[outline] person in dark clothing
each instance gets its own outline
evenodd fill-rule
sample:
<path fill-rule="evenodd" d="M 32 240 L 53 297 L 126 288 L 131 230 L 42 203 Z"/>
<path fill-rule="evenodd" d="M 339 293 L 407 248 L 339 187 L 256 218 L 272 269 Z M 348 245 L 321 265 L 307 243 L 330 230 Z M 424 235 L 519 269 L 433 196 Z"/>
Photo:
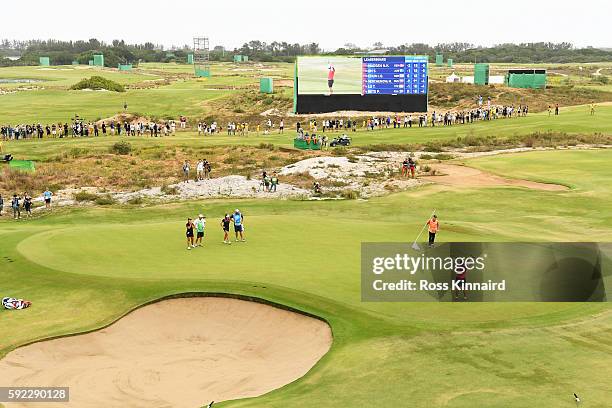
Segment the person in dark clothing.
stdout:
<path fill-rule="evenodd" d="M 230 228 L 231 218 L 227 213 L 221 221 L 221 226 L 223 230 L 224 234 L 224 238 L 223 242 L 226 244 L 231 244 L 231 241 L 229 237 L 229 232 Z"/>
<path fill-rule="evenodd" d="M 188 218 L 186 223 L 185 225 L 186 229 L 187 249 L 190 250 L 191 248 L 195 248 L 194 241 L 194 225 L 191 218 Z"/>

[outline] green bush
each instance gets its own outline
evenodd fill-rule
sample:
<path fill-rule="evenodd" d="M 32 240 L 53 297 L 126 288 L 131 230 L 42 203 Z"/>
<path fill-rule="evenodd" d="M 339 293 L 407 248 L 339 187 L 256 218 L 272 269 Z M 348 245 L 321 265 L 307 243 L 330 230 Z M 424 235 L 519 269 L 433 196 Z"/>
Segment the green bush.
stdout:
<path fill-rule="evenodd" d="M 142 196 L 138 196 L 128 200 L 127 203 L 133 205 L 139 205 L 144 203 L 144 198 L 143 200 Z"/>
<path fill-rule="evenodd" d="M 108 194 L 103 195 L 97 196 L 94 202 L 99 205 L 111 205 L 115 203 L 116 202 L 113 197 Z"/>
<path fill-rule="evenodd" d="M 440 153 L 433 156 L 435 160 L 450 160 L 454 158 L 454 156 L 450 154 L 444 153 Z"/>
<path fill-rule="evenodd" d="M 164 185 L 161 187 L 161 191 L 163 194 L 170 195 L 178 195 L 179 193 L 179 191 L 177 187 L 176 186 L 172 186 Z"/>
<path fill-rule="evenodd" d="M 132 150 L 132 146 L 129 142 L 125 141 L 119 141 L 112 145 L 110 149 L 110 152 L 115 154 L 122 155 L 126 155 L 130 154 Z"/>
<path fill-rule="evenodd" d="M 100 90 L 102 89 L 110 91 L 119 92 L 125 92 L 124 86 L 118 83 L 100 76 L 93 76 L 88 79 L 86 77 L 69 88 L 71 90 L 80 90 L 87 89 Z"/>
<path fill-rule="evenodd" d="M 332 150 L 331 151 L 334 156 L 345 156 L 347 153 L 347 149 L 344 147 L 337 147 Z"/>
<path fill-rule="evenodd" d="M 260 149 L 264 149 L 272 151 L 275 150 L 275 145 L 271 143 L 263 143 L 263 142 L 258 145 L 259 150 Z"/>
<path fill-rule="evenodd" d="M 98 194 L 92 193 L 85 191 L 80 191 L 74 195 L 74 199 L 78 202 L 90 201 L 94 201 L 98 198 Z"/>
<path fill-rule="evenodd" d="M 430 142 L 426 144 L 424 148 L 424 151 L 429 152 L 442 152 L 443 150 L 443 146 L 441 142 Z"/>
<path fill-rule="evenodd" d="M 358 198 L 359 196 L 359 195 L 356 191 L 352 190 L 343 190 L 341 193 L 342 198 L 349 200 L 353 200 Z"/>

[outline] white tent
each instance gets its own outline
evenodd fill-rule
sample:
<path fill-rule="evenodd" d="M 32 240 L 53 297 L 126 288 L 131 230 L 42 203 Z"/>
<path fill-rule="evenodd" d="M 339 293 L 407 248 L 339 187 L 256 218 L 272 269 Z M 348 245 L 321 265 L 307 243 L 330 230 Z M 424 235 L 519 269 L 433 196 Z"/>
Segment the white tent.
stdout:
<path fill-rule="evenodd" d="M 461 82 L 461 77 L 460 77 L 453 72 L 452 74 L 447 77 L 446 78 L 446 82 L 449 83 L 457 83 Z"/>

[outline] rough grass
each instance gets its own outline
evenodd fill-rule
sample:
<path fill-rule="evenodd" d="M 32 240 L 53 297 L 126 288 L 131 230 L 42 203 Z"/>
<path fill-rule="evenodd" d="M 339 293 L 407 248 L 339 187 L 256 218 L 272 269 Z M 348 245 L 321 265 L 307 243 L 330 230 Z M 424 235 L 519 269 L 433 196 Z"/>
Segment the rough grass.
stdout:
<path fill-rule="evenodd" d="M 264 171 L 272 172 L 286 165 L 313 156 L 312 152 L 290 149 L 276 150 L 272 144 L 264 144 L 257 146 L 243 146 L 230 150 L 220 147 L 188 146 L 170 149 L 162 145 L 154 145 L 135 148 L 128 142 L 123 141 L 112 144 L 109 149 L 113 154 L 96 149 L 74 148 L 57 153 L 52 153 L 37 165 L 37 171 L 33 173 L 11 171 L 7 168 L 1 168 L 0 191 L 20 191 L 25 189 L 34 193 L 43 192 L 48 185 L 54 190 L 62 188 L 87 186 L 129 191 L 141 189 L 146 187 L 172 184 L 182 181 L 182 164 L 187 158 L 193 167 L 199 158 L 206 159 L 212 163 L 212 177 L 219 177 L 235 174 L 257 177 Z"/>
<path fill-rule="evenodd" d="M 444 110 L 474 108 L 478 95 L 482 96 L 485 101 L 490 97 L 493 104 L 510 105 L 528 105 L 531 112 L 541 112 L 547 110 L 548 106 L 558 105 L 563 106 L 605 102 L 612 100 L 612 92 L 576 87 L 569 85 L 550 86 L 543 90 L 535 89 L 524 89 L 510 88 L 503 86 L 485 86 L 457 83 L 430 83 L 429 102 L 433 108 L 440 108 Z"/>

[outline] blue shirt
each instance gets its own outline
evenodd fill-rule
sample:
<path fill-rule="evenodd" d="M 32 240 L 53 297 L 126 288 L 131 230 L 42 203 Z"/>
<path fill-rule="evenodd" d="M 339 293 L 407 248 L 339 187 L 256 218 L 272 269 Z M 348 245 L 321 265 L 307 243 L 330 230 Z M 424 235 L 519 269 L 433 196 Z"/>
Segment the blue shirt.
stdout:
<path fill-rule="evenodd" d="M 233 216 L 234 220 L 234 224 L 237 225 L 241 225 L 242 219 L 242 215 L 240 214 L 234 214 Z"/>
<path fill-rule="evenodd" d="M 43 194 L 44 198 L 46 199 L 50 199 L 52 195 L 53 194 L 49 191 L 45 191 Z"/>

